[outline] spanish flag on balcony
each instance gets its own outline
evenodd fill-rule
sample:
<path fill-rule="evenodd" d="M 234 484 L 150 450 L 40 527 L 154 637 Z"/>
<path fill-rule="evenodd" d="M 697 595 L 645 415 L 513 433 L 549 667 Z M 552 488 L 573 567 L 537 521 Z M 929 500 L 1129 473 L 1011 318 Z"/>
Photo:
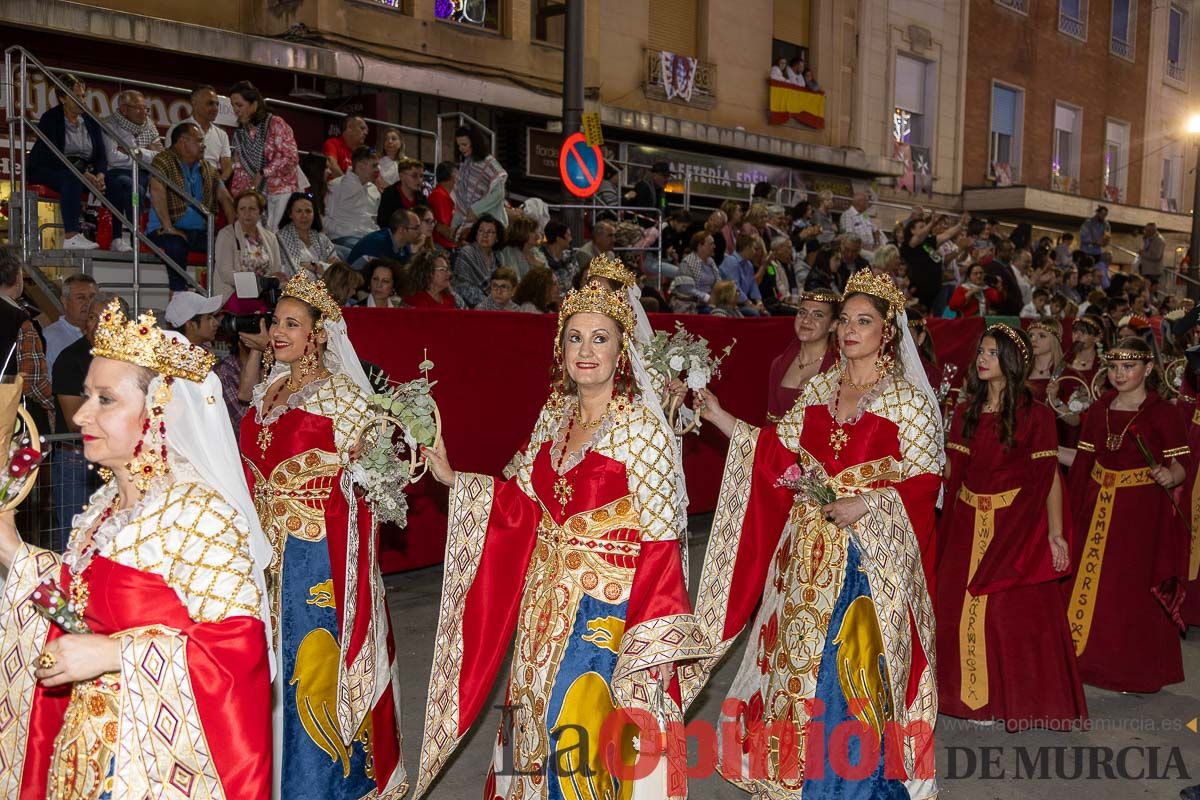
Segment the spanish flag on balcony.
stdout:
<path fill-rule="evenodd" d="M 825 124 L 825 93 L 820 91 L 812 91 L 784 81 L 770 80 L 769 97 L 770 121 L 772 125 L 784 125 L 790 120 L 815 129 L 823 129 Z"/>

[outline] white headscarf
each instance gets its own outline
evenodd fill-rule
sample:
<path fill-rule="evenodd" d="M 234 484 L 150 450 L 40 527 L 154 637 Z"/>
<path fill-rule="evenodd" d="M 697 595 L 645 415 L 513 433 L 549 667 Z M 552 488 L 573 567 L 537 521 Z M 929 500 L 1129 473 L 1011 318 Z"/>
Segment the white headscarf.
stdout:
<path fill-rule="evenodd" d="M 261 594 L 261 617 L 265 628 L 272 677 L 276 668 L 265 574 L 272 558 L 272 547 L 262 528 L 246 482 L 237 442 L 223 397 L 220 379 L 210 370 L 203 383 L 177 378 L 171 384 L 171 398 L 163 410 L 168 446 L 168 459 L 173 468 L 184 463 L 237 511 L 248 526 L 250 551 L 255 567 L 253 578 Z M 146 405 L 149 410 L 163 378 L 159 374 L 151 382 L 147 392 Z M 187 339 L 175 331 L 163 330 L 162 334 L 188 345 Z"/>

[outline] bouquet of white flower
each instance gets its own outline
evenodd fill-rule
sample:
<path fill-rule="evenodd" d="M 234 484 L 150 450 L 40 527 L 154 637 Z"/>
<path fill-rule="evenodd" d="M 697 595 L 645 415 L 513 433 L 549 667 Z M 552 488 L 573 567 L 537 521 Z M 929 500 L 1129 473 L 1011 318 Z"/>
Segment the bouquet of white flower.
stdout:
<path fill-rule="evenodd" d="M 714 377 L 719 377 L 721 364 L 736 343 L 736 338 L 716 356 L 712 352 L 706 339 L 691 335 L 678 320 L 673 334 L 658 331 L 643 350 L 648 368 L 664 377 L 664 387 L 673 380 L 684 377 L 688 389 L 695 391 L 706 388 Z M 679 401 L 667 392 L 662 401 L 667 411 L 668 421 L 674 425 L 675 416 L 679 409 Z M 698 429 L 699 421 L 697 417 L 683 433 Z"/>

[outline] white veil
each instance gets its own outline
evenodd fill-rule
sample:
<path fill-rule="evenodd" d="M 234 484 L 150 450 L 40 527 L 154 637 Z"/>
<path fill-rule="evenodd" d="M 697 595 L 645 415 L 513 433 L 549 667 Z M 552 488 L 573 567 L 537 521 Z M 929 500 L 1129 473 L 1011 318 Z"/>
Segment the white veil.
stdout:
<path fill-rule="evenodd" d="M 943 433 L 938 396 L 929 381 L 913 336 L 908 324 L 908 314 L 902 310 L 897 315 L 896 323 L 901 333 L 899 347 L 901 360 L 903 364 L 903 373 L 906 380 L 916 387 L 928 397 L 933 408 L 938 441 L 943 438 Z"/>
<path fill-rule="evenodd" d="M 324 319 L 321 326 L 327 334 L 326 352 L 324 360 L 326 368 L 332 373 L 344 373 L 369 396 L 375 392 L 349 339 L 346 324 L 344 318 L 336 321 Z M 269 386 L 291 368 L 287 364 L 276 362 L 266 380 L 265 385 Z"/>
<path fill-rule="evenodd" d="M 181 463 L 190 468 L 241 515 L 249 530 L 250 553 L 255 566 L 254 579 L 262 598 L 261 615 L 265 628 L 272 678 L 276 668 L 265 574 L 272 557 L 272 547 L 262 528 L 246 482 L 237 442 L 223 397 L 220 379 L 210 370 L 203 383 L 177 378 L 171 384 L 171 399 L 163 410 L 168 442 L 168 456 L 173 468 Z M 147 393 L 147 409 L 154 401 L 154 395 L 164 379 L 160 374 L 152 380 Z M 174 331 L 163 330 L 161 334 L 187 344 L 186 338 Z"/>

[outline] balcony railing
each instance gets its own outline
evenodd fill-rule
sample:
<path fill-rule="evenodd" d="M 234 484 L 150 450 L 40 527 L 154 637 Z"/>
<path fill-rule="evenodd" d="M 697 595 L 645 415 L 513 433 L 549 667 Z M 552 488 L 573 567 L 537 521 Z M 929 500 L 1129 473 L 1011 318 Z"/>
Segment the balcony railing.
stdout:
<path fill-rule="evenodd" d="M 1083 20 L 1075 18 L 1065 13 L 1060 13 L 1058 27 L 1060 32 L 1079 39 L 1086 39 L 1086 26 Z"/>
<path fill-rule="evenodd" d="M 1122 58 L 1133 60 L 1133 54 L 1134 50 L 1132 42 L 1126 42 L 1114 36 L 1111 39 L 1110 49 L 1112 53 Z"/>
<path fill-rule="evenodd" d="M 678 95 L 668 98 L 663 73 L 661 51 L 646 49 L 644 53 L 645 57 L 645 67 L 643 87 L 646 99 L 677 103 L 707 110 L 715 107 L 717 100 L 715 94 L 717 79 L 717 65 L 697 60 L 692 93 L 689 101 Z"/>
<path fill-rule="evenodd" d="M 1028 14 L 1028 0 L 995 0 L 996 4 L 1006 7 L 1023 14 Z"/>
<path fill-rule="evenodd" d="M 1078 178 L 1067 175 L 1051 175 L 1051 190 L 1073 194 L 1079 194 L 1080 191 Z"/>
<path fill-rule="evenodd" d="M 1174 62 L 1168 60 L 1167 65 L 1167 76 L 1171 79 L 1177 81 L 1184 82 L 1186 78 L 1186 72 L 1183 64 Z"/>

